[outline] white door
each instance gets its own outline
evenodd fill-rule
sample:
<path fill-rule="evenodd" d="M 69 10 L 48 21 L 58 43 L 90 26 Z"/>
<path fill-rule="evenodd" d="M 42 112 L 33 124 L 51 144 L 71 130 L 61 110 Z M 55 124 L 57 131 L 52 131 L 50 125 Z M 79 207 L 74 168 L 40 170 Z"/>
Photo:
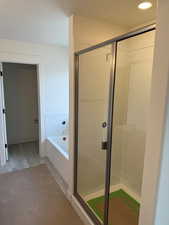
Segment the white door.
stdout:
<path fill-rule="evenodd" d="M 6 123 L 6 119 L 5 110 L 6 112 L 5 106 L 4 93 L 3 76 L 3 70 L 2 63 L 0 63 L 0 132 L 0 161 L 2 166 L 6 164 L 6 162 L 8 159 L 8 155 L 7 138 Z"/>

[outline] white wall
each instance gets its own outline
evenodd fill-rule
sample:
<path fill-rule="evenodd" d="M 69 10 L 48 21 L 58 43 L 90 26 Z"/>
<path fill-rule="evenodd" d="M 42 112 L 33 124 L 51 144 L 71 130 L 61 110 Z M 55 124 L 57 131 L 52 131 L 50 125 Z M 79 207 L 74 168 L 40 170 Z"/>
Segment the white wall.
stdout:
<path fill-rule="evenodd" d="M 155 221 L 155 225 L 159 225 L 163 224 L 164 225 L 168 225 L 169 223 L 169 216 L 168 212 L 169 202 L 169 179 L 168 175 L 169 167 L 169 93 L 168 95 L 167 110 L 165 127 L 164 144 L 163 146 L 162 159 L 160 171 L 160 173 L 159 188 L 157 198 L 157 204 Z"/>
<path fill-rule="evenodd" d="M 6 114 L 7 134 L 8 144 L 13 144 L 38 140 L 38 124 L 33 120 L 38 119 L 38 101 L 37 93 L 38 95 L 37 84 L 37 75 L 36 66 L 32 65 L 19 64 L 9 63 L 3 63 L 4 84 L 5 100 Z M 17 127 L 17 132 L 15 131 Z"/>
<path fill-rule="evenodd" d="M 89 47 L 110 39 L 114 37 L 118 36 L 127 32 L 127 28 L 119 26 L 115 24 L 105 22 L 105 21 L 93 19 L 94 18 L 90 18 L 78 16 L 74 16 L 74 22 L 73 20 L 74 30 L 74 45 L 75 51 L 76 51 Z"/>
<path fill-rule="evenodd" d="M 141 212 L 140 217 L 140 225 L 169 225 L 169 215 L 168 211 L 169 205 L 169 180 L 168 175 L 169 167 L 168 169 L 169 161 L 169 149 L 168 142 L 169 138 L 168 129 L 168 120 L 169 116 L 168 111 L 169 87 L 169 46 L 168 42 L 169 38 L 169 28 L 168 24 L 169 16 L 169 2 L 165 0 L 158 0 L 157 21 L 157 29 L 155 47 L 155 53 L 153 73 L 152 79 L 151 98 L 151 105 L 149 113 L 148 133 L 146 149 L 145 165 L 144 172 L 143 195 Z"/>
<path fill-rule="evenodd" d="M 47 137 L 52 136 L 56 136 L 60 134 L 60 130 L 62 130 L 63 125 L 60 123 L 65 119 L 68 123 L 69 105 L 69 84 L 68 63 L 68 49 L 63 47 L 61 52 L 60 50 L 57 57 L 50 56 L 48 59 L 50 63 L 50 67 L 46 68 L 46 73 L 49 75 L 45 77 L 45 119 L 46 135 Z"/>
<path fill-rule="evenodd" d="M 40 112 L 40 151 L 42 156 L 46 155 L 45 154 L 45 143 L 46 135 L 45 122 L 45 118 L 46 112 L 48 112 L 50 107 L 52 109 L 51 103 L 53 98 L 54 103 L 52 104 L 55 108 L 60 109 L 59 103 L 63 100 L 64 103 L 65 99 L 65 96 L 60 94 L 61 87 L 64 91 L 65 86 L 59 80 L 56 84 L 55 89 L 53 89 L 53 93 L 49 94 L 46 90 L 46 81 L 48 81 L 48 77 L 54 76 L 58 76 L 58 81 L 62 73 L 67 73 L 67 64 L 65 63 L 67 54 L 68 54 L 68 50 L 66 47 L 62 47 L 55 45 L 42 45 L 29 43 L 25 42 L 21 42 L 9 40 L 0 40 L 0 62 L 12 62 L 30 64 L 38 64 L 38 69 L 39 93 L 41 97 L 40 100 L 40 108 L 39 106 Z"/>

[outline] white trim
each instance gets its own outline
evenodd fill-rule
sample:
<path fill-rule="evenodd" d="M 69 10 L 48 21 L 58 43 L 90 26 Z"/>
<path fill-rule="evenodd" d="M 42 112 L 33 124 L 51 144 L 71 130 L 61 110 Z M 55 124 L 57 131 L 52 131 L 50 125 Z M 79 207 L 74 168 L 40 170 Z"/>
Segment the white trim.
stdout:
<path fill-rule="evenodd" d="M 110 188 L 110 193 L 116 191 L 120 189 L 124 190 L 124 191 L 138 202 L 141 203 L 141 199 L 139 195 L 136 193 L 130 190 L 126 185 L 122 184 L 115 184 L 117 185 L 112 185 Z M 100 197 L 104 195 L 105 191 L 106 190 L 102 189 L 98 191 L 85 196 L 84 199 L 86 201 L 88 201 L 94 198 Z"/>
<path fill-rule="evenodd" d="M 5 157 L 4 155 L 5 159 L 5 164 L 8 159 L 8 147 L 5 148 L 5 146 L 7 143 L 7 135 L 6 120 L 6 115 L 4 112 L 2 115 L 3 120 L 3 124 L 4 134 L 3 132 L 4 140 L 4 145 Z M 5 103 L 4 88 L 4 80 L 3 71 L 3 67 L 2 63 L 0 63 L 1 65 L 2 77 L 2 81 L 1 85 L 2 85 L 1 89 L 2 93 L 1 98 L 2 96 L 2 105 L 3 109 L 6 109 Z"/>
<path fill-rule="evenodd" d="M 32 139 L 34 138 L 30 139 L 22 139 L 18 141 L 14 142 L 13 141 L 10 145 L 9 143 L 8 146 L 12 145 L 21 144 L 32 142 L 37 142 L 40 140 L 36 139 Z"/>
<path fill-rule="evenodd" d="M 37 86 L 38 92 L 38 108 L 39 126 L 39 152 L 41 157 L 44 157 L 45 155 L 45 147 L 44 145 L 46 136 L 45 133 L 45 123 L 44 108 L 44 104 L 43 87 L 44 83 L 43 76 L 43 67 L 41 63 L 37 63 L 39 64 L 36 64 L 37 68 L 37 82 L 38 88 Z"/>
<path fill-rule="evenodd" d="M 102 196 L 105 194 L 105 189 L 102 189 L 96 192 L 94 192 L 85 196 L 84 199 L 86 201 L 88 201 L 95 198 Z M 121 188 L 121 184 L 119 184 L 111 186 L 110 191 L 111 189 L 111 192 L 119 190 Z"/>
<path fill-rule="evenodd" d="M 100 222 L 101 223 L 103 223 L 102 219 L 97 215 L 93 208 L 92 209 L 88 203 L 86 203 L 90 209 Z"/>
<path fill-rule="evenodd" d="M 5 165 L 8 158 L 7 155 L 7 150 L 5 148 L 5 144 L 7 144 L 6 137 L 6 127 L 5 116 L 3 112 L 4 106 L 4 95 L 3 80 L 3 76 L 0 76 L 0 93 L 1 91 L 0 96 L 0 125 L 1 131 L 1 135 L 0 139 L 1 137 L 0 144 L 1 142 L 0 151 L 0 162 L 3 167 Z M 0 70 L 2 73 L 2 64 L 0 61 Z"/>
<path fill-rule="evenodd" d="M 94 225 L 94 224 L 87 214 L 84 210 L 80 204 L 72 194 L 71 199 L 71 204 L 81 219 L 84 223 L 86 225 Z"/>
<path fill-rule="evenodd" d="M 75 84 L 74 79 L 74 50 L 75 52 L 74 43 L 74 16 L 72 15 L 69 19 L 69 151 L 70 169 L 70 180 L 69 182 L 70 186 L 70 190 L 73 195 L 74 189 L 74 118 L 74 93 L 75 89 L 74 84 Z"/>
<path fill-rule="evenodd" d="M 121 185 L 121 189 L 123 190 L 134 199 L 139 203 L 141 204 L 141 197 L 136 193 L 127 187 L 126 185 L 122 184 Z"/>
<path fill-rule="evenodd" d="M 48 137 L 47 140 L 52 144 L 54 148 L 60 152 L 67 160 L 69 159 L 69 155 L 68 152 L 65 151 L 61 148 L 63 147 L 60 147 L 58 143 L 53 140 L 53 135 L 52 137 Z"/>

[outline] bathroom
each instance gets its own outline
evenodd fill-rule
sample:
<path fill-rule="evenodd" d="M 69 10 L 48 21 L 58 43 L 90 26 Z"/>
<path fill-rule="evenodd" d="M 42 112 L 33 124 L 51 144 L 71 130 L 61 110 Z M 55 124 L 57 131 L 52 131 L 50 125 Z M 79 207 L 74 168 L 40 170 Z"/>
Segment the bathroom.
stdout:
<path fill-rule="evenodd" d="M 168 167 L 169 163 L 168 144 L 169 137 L 168 80 L 169 48 L 168 41 L 169 31 L 167 23 L 168 19 L 169 3 L 164 0 L 132 0 L 128 1 L 120 0 L 109 0 L 105 2 L 96 0 L 74 1 L 49 0 L 36 3 L 32 1 L 21 4 L 9 3 L 11 13 L 5 13 L 6 5 L 1 7 L 4 12 L 3 18 L 10 17 L 11 21 L 5 20 L 0 39 L 0 131 L 0 173 L 2 186 L 1 191 L 1 213 L 5 208 L 4 221 L 17 219 L 16 224 L 26 218 L 32 221 L 55 221 L 65 224 L 70 220 L 73 224 L 102 225 L 168 225 Z M 6 200 L 12 194 L 14 198 L 14 205 L 19 206 L 18 211 L 14 213 L 15 207 Z M 47 178 L 43 171 L 47 171 L 52 183 Z M 8 184 L 9 180 L 13 180 L 16 185 Z M 38 186 L 42 181 L 44 189 Z M 38 177 L 30 180 L 29 171 L 32 177 Z M 18 14 L 18 20 L 12 21 Z M 55 203 L 51 211 L 51 202 Z M 26 208 L 21 204 L 26 202 Z M 26 7 L 30 7 L 29 13 Z M 12 26 L 19 29 L 11 29 Z M 2 179 L 6 176 L 10 179 Z M 28 194 L 31 188 L 32 194 Z M 19 14 L 22 10 L 24 15 Z M 10 137 L 16 136 L 15 140 Z M 9 204 L 6 208 L 2 206 Z"/>
<path fill-rule="evenodd" d="M 71 53 L 69 58 L 70 68 L 70 73 L 74 74 L 74 70 L 73 65 L 75 65 L 75 77 L 70 75 L 69 86 L 70 87 L 69 94 L 70 102 L 65 114 L 49 115 L 46 120 L 48 136 L 46 146 L 46 152 L 49 159 L 55 166 L 67 184 L 74 183 L 74 195 L 89 216 L 97 224 L 113 224 L 113 217 L 118 224 L 126 225 L 130 224 L 137 225 L 139 220 L 139 213 L 141 205 L 145 150 L 147 133 L 147 125 L 151 86 L 155 36 L 155 1 L 151 10 L 150 8 L 150 15 L 141 21 L 133 23 L 128 29 L 126 26 L 120 26 L 90 18 L 79 16 L 73 16 L 71 22 L 73 27 L 70 48 Z M 75 153 L 75 158 L 74 162 L 75 180 L 71 182 L 70 174 L 73 169 L 71 162 Z M 117 209 L 113 208 L 114 201 L 113 196 L 118 199 L 122 199 L 122 203 L 117 201 Z M 129 208 L 124 204 L 125 200 L 129 204 Z M 138 15 L 141 11 L 136 7 Z M 51 124 L 58 125 L 52 128 Z M 75 124 L 75 136 L 73 133 Z M 76 52 L 74 61 L 74 52 Z"/>
<path fill-rule="evenodd" d="M 98 224 L 102 223 L 107 224 L 111 224 L 112 218 L 108 216 L 108 212 L 103 205 L 112 204 L 108 197 L 116 195 L 119 196 L 123 195 L 125 200 L 130 198 L 129 205 L 132 205 L 135 211 L 134 217 L 129 216 L 129 221 L 134 220 L 134 225 L 138 223 L 138 217 L 141 203 L 144 162 L 147 128 L 147 119 L 150 97 L 151 81 L 155 35 L 155 14 L 156 4 L 154 0 L 152 6 L 146 11 L 138 9 L 137 5 L 130 9 L 134 16 L 128 19 L 124 18 L 119 23 L 83 16 L 73 16 L 69 18 L 69 49 L 64 47 L 64 52 L 60 61 L 59 65 L 55 65 L 54 57 L 49 57 L 50 65 L 47 76 L 43 78 L 44 107 L 39 116 L 43 120 L 40 126 L 41 133 L 45 133 L 43 139 L 40 138 L 40 146 L 42 150 L 39 155 L 47 157 L 57 171 L 63 181 L 68 192 L 74 192 L 75 197 L 82 205 L 90 217 Z M 73 172 L 75 180 L 71 180 Z M 107 207 L 107 209 L 114 212 L 112 208 Z M 134 211 L 126 211 L 131 215 Z M 96 205 L 99 200 L 99 207 Z M 74 165 L 72 163 L 75 156 Z M 132 19 L 137 18 L 136 22 Z M 43 99 L 41 95 L 41 102 Z M 75 74 L 74 67 L 76 68 Z"/>

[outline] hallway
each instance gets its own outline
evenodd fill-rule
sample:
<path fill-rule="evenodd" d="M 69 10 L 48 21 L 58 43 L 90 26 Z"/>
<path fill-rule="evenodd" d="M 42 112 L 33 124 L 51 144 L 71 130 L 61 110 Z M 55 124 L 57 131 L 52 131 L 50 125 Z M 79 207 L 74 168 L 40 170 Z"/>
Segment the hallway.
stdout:
<path fill-rule="evenodd" d="M 42 163 L 41 165 L 34 167 L 14 172 L 2 174 L 0 176 L 0 215 L 1 225 L 65 225 L 83 225 L 80 219 L 75 212 L 71 205 L 62 192 L 51 175 L 46 165 Z"/>
<path fill-rule="evenodd" d="M 8 148 L 9 159 L 4 167 L 0 166 L 0 174 L 9 172 L 16 171 L 26 168 L 39 165 L 43 163 L 44 161 L 45 160 L 41 159 L 39 155 L 38 142 L 28 142 L 26 143 L 25 143 L 10 145 Z"/>

